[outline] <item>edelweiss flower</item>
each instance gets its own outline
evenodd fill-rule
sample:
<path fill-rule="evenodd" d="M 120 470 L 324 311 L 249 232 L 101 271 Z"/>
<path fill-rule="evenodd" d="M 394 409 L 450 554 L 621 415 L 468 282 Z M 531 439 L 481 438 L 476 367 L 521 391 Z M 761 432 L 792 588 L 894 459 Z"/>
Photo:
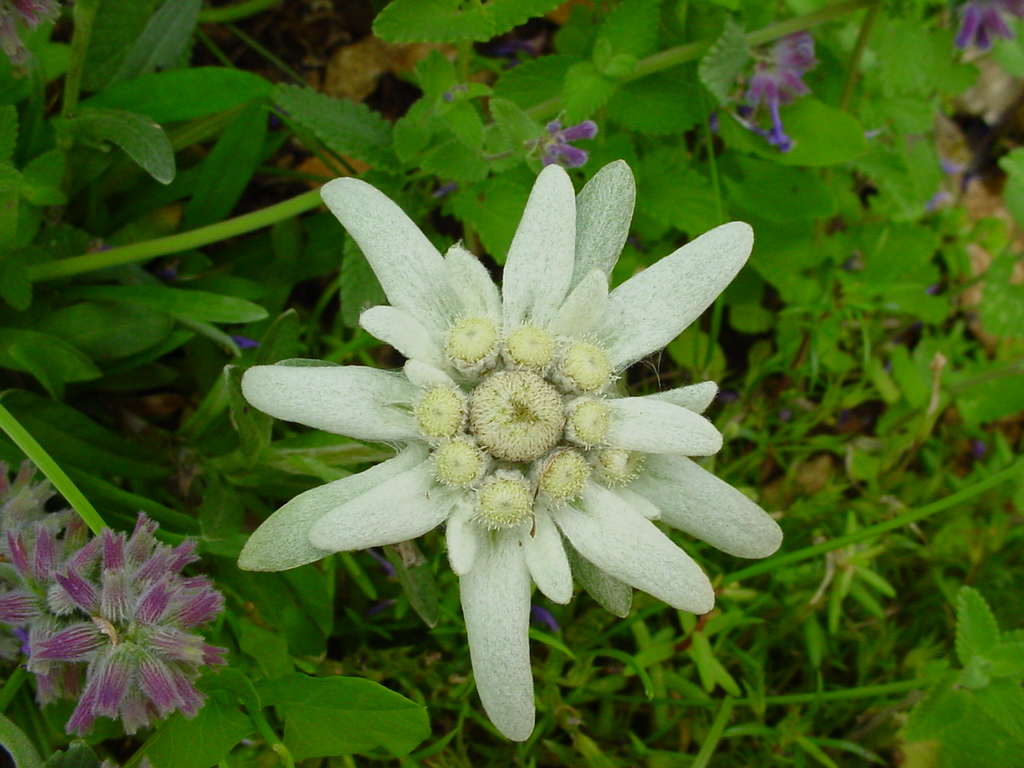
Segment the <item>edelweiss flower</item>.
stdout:
<path fill-rule="evenodd" d="M 289 569 L 337 552 L 401 542 L 445 523 L 449 560 L 458 576 L 477 688 L 490 719 L 509 739 L 526 740 L 534 727 L 534 706 L 528 640 L 531 582 L 558 604 L 571 600 L 574 576 L 607 608 L 623 616 L 628 609 L 632 585 L 682 610 L 705 614 L 714 605 L 713 587 L 700 567 L 650 521 L 658 519 L 740 557 L 763 557 L 774 551 L 782 541 L 779 527 L 759 506 L 685 457 L 713 454 L 722 446 L 721 434 L 700 414 L 718 389 L 710 382 L 643 397 L 622 397 L 616 379 L 624 368 L 665 346 L 704 310 L 741 269 L 752 247 L 752 231 L 743 223 L 729 223 L 703 235 L 608 293 L 608 277 L 629 231 L 635 188 L 629 167 L 620 161 L 601 169 L 576 198 L 570 179 L 559 165 L 547 166 L 537 179 L 508 255 L 501 293 L 482 264 L 459 244 L 442 256 L 404 213 L 377 189 L 357 179 L 338 179 L 323 187 L 323 199 L 363 249 L 391 303 L 364 311 L 360 324 L 409 358 L 401 373 L 354 366 L 278 364 L 251 368 L 243 379 L 243 393 L 254 406 L 276 417 L 360 439 L 404 444 L 399 455 L 364 472 L 303 493 L 276 512 L 252 535 L 241 555 L 240 567 L 256 570 Z"/>

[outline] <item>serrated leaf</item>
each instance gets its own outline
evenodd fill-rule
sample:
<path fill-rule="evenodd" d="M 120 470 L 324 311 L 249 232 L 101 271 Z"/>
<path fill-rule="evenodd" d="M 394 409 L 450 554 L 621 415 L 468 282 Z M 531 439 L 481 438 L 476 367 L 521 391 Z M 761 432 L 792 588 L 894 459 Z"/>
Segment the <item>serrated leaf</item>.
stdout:
<path fill-rule="evenodd" d="M 265 703 L 276 707 L 285 714 L 285 743 L 296 760 L 318 757 L 345 755 L 382 747 L 397 757 L 404 756 L 431 734 L 425 708 L 378 684 L 362 678 L 341 677 L 313 678 L 298 672 L 258 683 L 257 689 Z"/>
<path fill-rule="evenodd" d="M 742 26 L 730 17 L 727 21 L 722 34 L 701 59 L 698 69 L 699 79 L 718 101 L 720 105 L 726 105 L 731 99 L 731 93 L 738 75 L 743 71 L 750 59 L 750 53 Z"/>
<path fill-rule="evenodd" d="M 441 178 L 463 183 L 471 183 L 479 181 L 487 176 L 488 168 L 479 151 L 471 149 L 456 139 L 452 139 L 434 146 L 424 154 L 421 160 L 421 169 L 426 173 Z"/>
<path fill-rule="evenodd" d="M 274 94 L 274 102 L 294 120 L 310 131 L 334 152 L 361 160 L 381 170 L 397 171 L 400 167 L 392 148 L 391 127 L 380 115 L 372 111 L 365 105 L 342 99 L 335 99 L 310 89 L 291 85 L 279 85 Z"/>
<path fill-rule="evenodd" d="M 23 170 L 21 193 L 24 198 L 32 204 L 42 206 L 63 205 L 67 200 L 62 188 L 67 165 L 66 155 L 62 150 L 54 149 L 37 156 L 27 164 Z"/>
<path fill-rule="evenodd" d="M 43 763 L 31 741 L 23 731 L 4 715 L 0 714 L 0 744 L 6 751 L 13 763 L 13 768 L 43 768 Z"/>
<path fill-rule="evenodd" d="M 739 206 L 760 217 L 776 223 L 827 218 L 835 213 L 836 203 L 828 188 L 816 172 L 805 168 L 783 167 L 764 160 L 740 157 L 737 161 L 742 174 L 742 181 L 728 176 L 724 180 L 729 198 Z"/>
<path fill-rule="evenodd" d="M 605 39 L 609 41 L 612 55 L 629 54 L 638 58 L 646 55 L 652 51 L 656 43 L 658 26 L 660 22 L 660 0 L 625 0 L 616 6 L 604 19 L 598 35 L 598 40 Z"/>
<path fill-rule="evenodd" d="M 483 122 L 473 103 L 467 100 L 460 100 L 453 104 L 440 118 L 447 128 L 455 135 L 458 140 L 471 150 L 479 150 L 483 144 L 484 132 Z"/>
<path fill-rule="evenodd" d="M 472 3 L 461 0 L 393 0 L 377 16 L 373 25 L 374 34 L 389 42 L 455 42 L 461 40 L 484 41 L 495 36 L 495 23 L 492 17 L 481 12 L 480 8 Z"/>
<path fill-rule="evenodd" d="M 952 687 L 958 676 L 953 672 L 948 674 L 930 690 L 911 712 L 905 727 L 904 736 L 911 741 L 924 741 L 940 737 L 944 731 L 962 720 L 970 705 L 970 694 L 965 690 L 959 689 L 955 691 Z"/>
<path fill-rule="evenodd" d="M 224 111 L 256 99 L 267 98 L 273 93 L 274 85 L 255 74 L 242 70 L 219 67 L 195 67 L 171 70 L 141 76 L 106 89 L 90 98 L 83 106 L 118 109 L 145 115 L 159 124 L 189 120 Z"/>
<path fill-rule="evenodd" d="M 564 4 L 564 0 L 492 0 L 486 4 L 485 8 L 491 15 L 494 21 L 495 35 L 501 35 L 524 23 L 529 19 L 542 16 Z"/>
<path fill-rule="evenodd" d="M 992 680 L 987 687 L 974 691 L 974 700 L 984 712 L 1019 742 L 1024 742 L 1024 692 L 1019 683 L 1005 678 Z"/>
<path fill-rule="evenodd" d="M 43 768 L 101 768 L 101 762 L 85 741 L 77 740 L 71 743 L 67 750 L 53 754 L 43 763 Z"/>
<path fill-rule="evenodd" d="M 9 165 L 0 165 L 0 247 L 12 241 L 17 233 L 18 227 L 20 195 L 22 176 L 16 169 Z"/>
<path fill-rule="evenodd" d="M 119 68 L 107 85 L 129 80 L 157 69 L 168 69 L 178 65 L 190 45 L 202 5 L 202 0 L 167 0 L 150 18 L 142 32 L 127 50 Z"/>
<path fill-rule="evenodd" d="M 570 125 L 578 123 L 590 117 L 611 98 L 617 87 L 617 83 L 601 74 L 591 62 L 585 61 L 573 64 L 566 73 L 562 94 L 563 105 L 565 113 L 565 123 Z"/>
<path fill-rule="evenodd" d="M 541 126 L 511 100 L 499 98 L 491 98 L 488 103 L 489 110 L 497 128 L 506 139 L 514 154 L 525 154 L 525 147 L 526 143 L 538 137 L 542 130 Z"/>
<path fill-rule="evenodd" d="M 567 72 L 574 62 L 573 58 L 566 56 L 551 55 L 523 62 L 505 73 L 494 85 L 494 97 L 508 99 L 523 109 L 527 109 L 537 104 L 560 96 Z"/>
<path fill-rule="evenodd" d="M 5 104 L 0 107 L 0 163 L 10 163 L 17 143 L 19 127 L 17 108 L 12 104 Z"/>
<path fill-rule="evenodd" d="M 174 179 L 175 173 L 174 153 L 167 135 L 161 127 L 143 115 L 118 110 L 83 108 L 77 116 L 66 121 L 65 125 L 73 134 L 97 141 L 113 143 L 120 147 L 140 166 L 161 183 L 168 184 Z"/>
<path fill-rule="evenodd" d="M 523 211 L 534 179 L 513 173 L 507 173 L 490 179 L 471 188 L 459 189 L 450 199 L 451 211 L 477 233 L 487 251 L 497 264 L 503 264 L 518 224 L 516 216 L 510 216 L 508 211 Z"/>
<path fill-rule="evenodd" d="M 1017 679 L 1024 678 L 1024 640 L 1014 642 L 1003 642 L 987 651 L 984 656 L 989 663 L 989 674 L 994 677 L 1005 677 Z"/>
<path fill-rule="evenodd" d="M 1000 638 L 999 628 L 993 613 L 980 593 L 971 587 L 964 586 L 957 592 L 956 605 L 957 620 L 956 625 L 956 652 L 961 664 L 966 666 L 974 656 L 983 655 L 998 645 Z"/>
<path fill-rule="evenodd" d="M 345 325 L 350 328 L 358 327 L 359 316 L 364 310 L 377 305 L 387 303 L 387 298 L 378 280 L 365 257 L 352 238 L 346 236 L 342 252 L 342 259 L 339 278 L 339 294 L 342 319 Z"/>

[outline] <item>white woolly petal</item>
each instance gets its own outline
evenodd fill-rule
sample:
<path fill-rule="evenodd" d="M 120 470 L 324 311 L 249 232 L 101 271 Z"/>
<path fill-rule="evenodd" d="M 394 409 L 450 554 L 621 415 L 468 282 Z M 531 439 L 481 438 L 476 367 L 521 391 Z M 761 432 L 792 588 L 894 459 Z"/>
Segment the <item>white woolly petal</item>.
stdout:
<path fill-rule="evenodd" d="M 458 497 L 459 492 L 436 486 L 432 461 L 427 460 L 414 467 L 381 483 L 368 491 L 329 511 L 313 524 L 309 534 L 310 544 L 319 549 L 333 551 L 348 551 L 397 543 L 415 538 L 433 529 L 447 518 Z"/>
<path fill-rule="evenodd" d="M 517 534 L 512 531 L 499 531 L 484 539 L 478 550 L 473 568 L 460 579 L 461 599 L 469 642 L 471 659 L 478 692 L 490 720 L 506 737 L 514 741 L 525 741 L 533 731 L 535 715 L 528 637 L 530 609 L 530 578 Z"/>
<path fill-rule="evenodd" d="M 649 500 L 640 494 L 634 491 L 634 487 L 631 483 L 629 487 L 614 488 L 610 489 L 623 500 L 627 504 L 647 519 L 653 521 L 658 521 L 661 517 L 661 510 Z"/>
<path fill-rule="evenodd" d="M 481 533 L 480 527 L 471 521 L 474 514 L 474 506 L 465 499 L 460 499 L 456 504 L 446 523 L 446 539 L 449 561 L 453 572 L 457 575 L 462 576 L 469 572 L 474 563 Z"/>
<path fill-rule="evenodd" d="M 635 200 L 635 185 L 632 173 L 627 163 L 620 160 L 607 165 L 597 172 L 583 188 L 577 198 L 576 227 L 576 257 L 572 285 L 578 284 L 595 268 L 609 276 L 628 236 Z"/>
<path fill-rule="evenodd" d="M 782 532 L 775 520 L 742 493 L 684 456 L 648 456 L 640 476 L 629 487 L 645 496 L 661 510 L 663 522 L 705 541 L 719 549 L 735 556 L 749 558 L 765 557 L 775 552 L 781 544 Z"/>
<path fill-rule="evenodd" d="M 416 319 L 405 311 L 389 306 L 376 306 L 365 311 L 360 315 L 359 324 L 376 338 L 392 346 L 408 359 L 415 359 L 436 367 L 444 367 L 445 359 L 436 337 L 432 334 Z"/>
<path fill-rule="evenodd" d="M 239 557 L 238 564 L 242 570 L 277 571 L 291 569 L 323 558 L 332 552 L 312 547 L 308 537 L 313 524 L 329 511 L 340 506 L 385 481 L 396 476 L 421 463 L 426 455 L 426 447 L 414 444 L 396 456 L 365 471 L 310 490 L 292 499 L 274 513 L 250 536 Z"/>
<path fill-rule="evenodd" d="M 649 453 L 672 453 L 693 456 L 703 456 L 715 453 L 722 448 L 722 436 L 709 420 L 687 409 L 665 402 L 649 398 L 620 398 L 606 401 L 611 419 L 607 442 L 610 446 Z"/>
<path fill-rule="evenodd" d="M 403 372 L 411 384 L 418 388 L 449 387 L 456 387 L 455 382 L 447 373 L 433 366 L 415 359 L 409 359 L 403 367 Z"/>
<path fill-rule="evenodd" d="M 623 368 L 664 347 L 701 314 L 733 279 L 748 258 L 753 244 L 753 232 L 746 223 L 733 222 L 718 227 L 699 237 L 628 280 L 610 293 L 605 314 L 593 333 L 605 342 L 613 365 L 617 369 Z"/>
<path fill-rule="evenodd" d="M 572 183 L 565 171 L 559 165 L 549 165 L 539 175 L 534 185 L 508 254 L 503 275 L 503 326 L 506 331 L 528 321 L 546 328 L 560 306 L 567 292 L 572 275 L 575 243 L 575 199 Z"/>
<path fill-rule="evenodd" d="M 321 189 L 321 196 L 328 207 L 358 244 L 368 261 L 392 305 L 408 312 L 437 333 L 443 333 L 458 308 L 447 279 L 443 258 L 426 237 L 401 209 L 381 191 L 359 179 L 341 178 L 327 183 Z"/>
<path fill-rule="evenodd" d="M 644 591 L 678 609 L 700 614 L 710 611 L 714 604 L 714 594 L 710 581 L 696 563 L 651 523 L 610 490 L 591 484 L 582 493 L 582 510 L 569 505 L 557 511 L 556 522 L 569 540 L 582 556 L 610 575 Z"/>
<path fill-rule="evenodd" d="M 400 374 L 361 366 L 311 366 L 271 365 L 250 367 L 243 376 L 242 389 L 245 398 L 255 407 L 271 416 L 358 439 L 380 441 L 412 439 L 419 434 L 408 406 L 415 396 L 415 390 L 406 378 Z"/>
<path fill-rule="evenodd" d="M 476 315 L 488 317 L 496 323 L 500 323 L 501 313 L 501 295 L 486 267 L 470 252 L 459 244 L 454 244 L 447 252 L 445 256 L 446 275 L 464 314 L 472 316 Z"/>
<path fill-rule="evenodd" d="M 580 584 L 594 599 L 601 606 L 614 615 L 625 618 L 630 612 L 633 590 L 631 586 L 607 574 L 581 555 L 570 543 L 565 544 L 574 577 Z"/>
<path fill-rule="evenodd" d="M 608 296 L 608 278 L 604 272 L 596 269 L 585 276 L 566 298 L 547 330 L 557 335 L 572 337 L 580 337 L 589 331 L 599 320 L 604 312 Z"/>
<path fill-rule="evenodd" d="M 531 575 L 541 592 L 555 603 L 566 604 L 571 600 L 573 593 L 573 584 L 572 575 L 561 537 L 549 513 L 543 507 L 536 510 L 534 531 L 523 534 L 522 539 L 526 563 Z"/>
<path fill-rule="evenodd" d="M 718 384 L 712 381 L 707 381 L 645 396 L 647 398 L 662 400 L 698 413 L 703 413 L 714 400 L 718 392 Z"/>

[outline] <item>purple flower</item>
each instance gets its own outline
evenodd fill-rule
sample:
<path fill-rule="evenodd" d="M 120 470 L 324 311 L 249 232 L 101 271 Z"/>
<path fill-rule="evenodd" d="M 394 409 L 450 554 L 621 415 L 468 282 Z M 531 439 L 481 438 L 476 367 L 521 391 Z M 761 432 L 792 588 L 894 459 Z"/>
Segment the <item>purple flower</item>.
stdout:
<path fill-rule="evenodd" d="M 259 342 L 249 337 L 233 334 L 231 336 L 240 349 L 244 349 L 259 348 Z"/>
<path fill-rule="evenodd" d="M 966 49 L 972 45 L 982 51 L 990 50 L 995 38 L 1014 39 L 1014 34 L 1003 17 L 1007 14 L 1019 18 L 1024 18 L 1024 0 L 970 0 L 961 7 L 962 21 L 954 42 L 959 49 Z"/>
<path fill-rule="evenodd" d="M 21 39 L 22 28 L 34 29 L 41 23 L 56 19 L 60 12 L 59 0 L 0 0 L 0 46 L 14 65 L 24 64 L 27 58 L 27 51 Z"/>
<path fill-rule="evenodd" d="M 781 39 L 772 45 L 768 53 L 757 61 L 754 75 L 750 80 L 745 100 L 749 111 L 738 110 L 742 121 L 752 131 L 766 138 L 769 143 L 784 152 L 791 151 L 793 144 L 791 138 L 785 133 L 780 113 L 780 106 L 791 102 L 798 97 L 809 93 L 809 89 L 803 81 L 803 76 L 816 65 L 813 36 L 806 32 L 801 32 Z M 767 109 L 771 125 L 768 129 L 762 128 L 755 120 L 757 112 L 763 106 Z"/>
<path fill-rule="evenodd" d="M 562 129 L 561 121 L 556 119 L 548 124 L 540 137 L 531 142 L 531 152 L 541 152 L 542 165 L 558 164 L 567 169 L 582 167 L 588 160 L 588 151 L 572 146 L 571 142 L 592 139 L 597 135 L 598 127 L 594 121 L 587 120 L 577 125 Z"/>

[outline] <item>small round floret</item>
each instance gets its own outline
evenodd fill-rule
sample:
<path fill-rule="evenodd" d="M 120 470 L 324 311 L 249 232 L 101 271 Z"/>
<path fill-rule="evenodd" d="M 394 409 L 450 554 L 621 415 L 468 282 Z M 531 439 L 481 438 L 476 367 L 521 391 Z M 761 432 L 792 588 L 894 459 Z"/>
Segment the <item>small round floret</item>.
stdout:
<path fill-rule="evenodd" d="M 566 433 L 569 440 L 585 448 L 590 448 L 596 445 L 600 445 L 606 438 L 610 428 L 610 410 L 605 401 L 587 398 L 580 398 L 569 404 L 569 412 Z"/>
<path fill-rule="evenodd" d="M 489 458 L 468 438 L 456 438 L 441 445 L 433 454 L 434 467 L 438 480 L 446 485 L 464 487 L 468 486 L 480 479 L 486 470 Z"/>
<path fill-rule="evenodd" d="M 613 448 L 596 451 L 596 470 L 607 485 L 624 485 L 637 477 L 643 461 L 643 454 L 625 449 Z"/>
<path fill-rule="evenodd" d="M 575 498 L 581 491 L 589 476 L 591 468 L 589 464 L 580 453 L 572 449 L 563 449 L 555 452 L 547 459 L 540 473 L 538 484 L 539 490 L 555 500 L 565 501 Z"/>
<path fill-rule="evenodd" d="M 561 372 L 563 376 L 576 389 L 587 392 L 596 392 L 603 389 L 610 383 L 612 376 L 612 368 L 610 360 L 603 348 L 588 342 L 576 342 L 569 346 L 564 355 L 561 364 Z"/>
<path fill-rule="evenodd" d="M 555 340 L 549 333 L 535 326 L 529 325 L 524 325 L 511 332 L 505 340 L 505 352 L 510 364 L 527 368 L 540 369 L 547 367 L 552 362 L 555 349 Z"/>
<path fill-rule="evenodd" d="M 416 405 L 415 414 L 418 427 L 427 436 L 437 438 L 452 437 L 460 431 L 466 419 L 466 399 L 464 394 L 455 388 L 442 386 L 433 388 L 427 391 Z"/>
<path fill-rule="evenodd" d="M 477 493 L 477 520 L 486 527 L 492 529 L 505 529 L 510 528 L 524 521 L 533 515 L 533 501 L 529 486 L 518 472 L 499 470 L 486 481 Z"/>
<path fill-rule="evenodd" d="M 446 352 L 456 362 L 465 365 L 476 365 L 496 352 L 498 337 L 498 329 L 495 323 L 487 317 L 473 316 L 458 321 L 449 331 L 446 340 Z"/>

